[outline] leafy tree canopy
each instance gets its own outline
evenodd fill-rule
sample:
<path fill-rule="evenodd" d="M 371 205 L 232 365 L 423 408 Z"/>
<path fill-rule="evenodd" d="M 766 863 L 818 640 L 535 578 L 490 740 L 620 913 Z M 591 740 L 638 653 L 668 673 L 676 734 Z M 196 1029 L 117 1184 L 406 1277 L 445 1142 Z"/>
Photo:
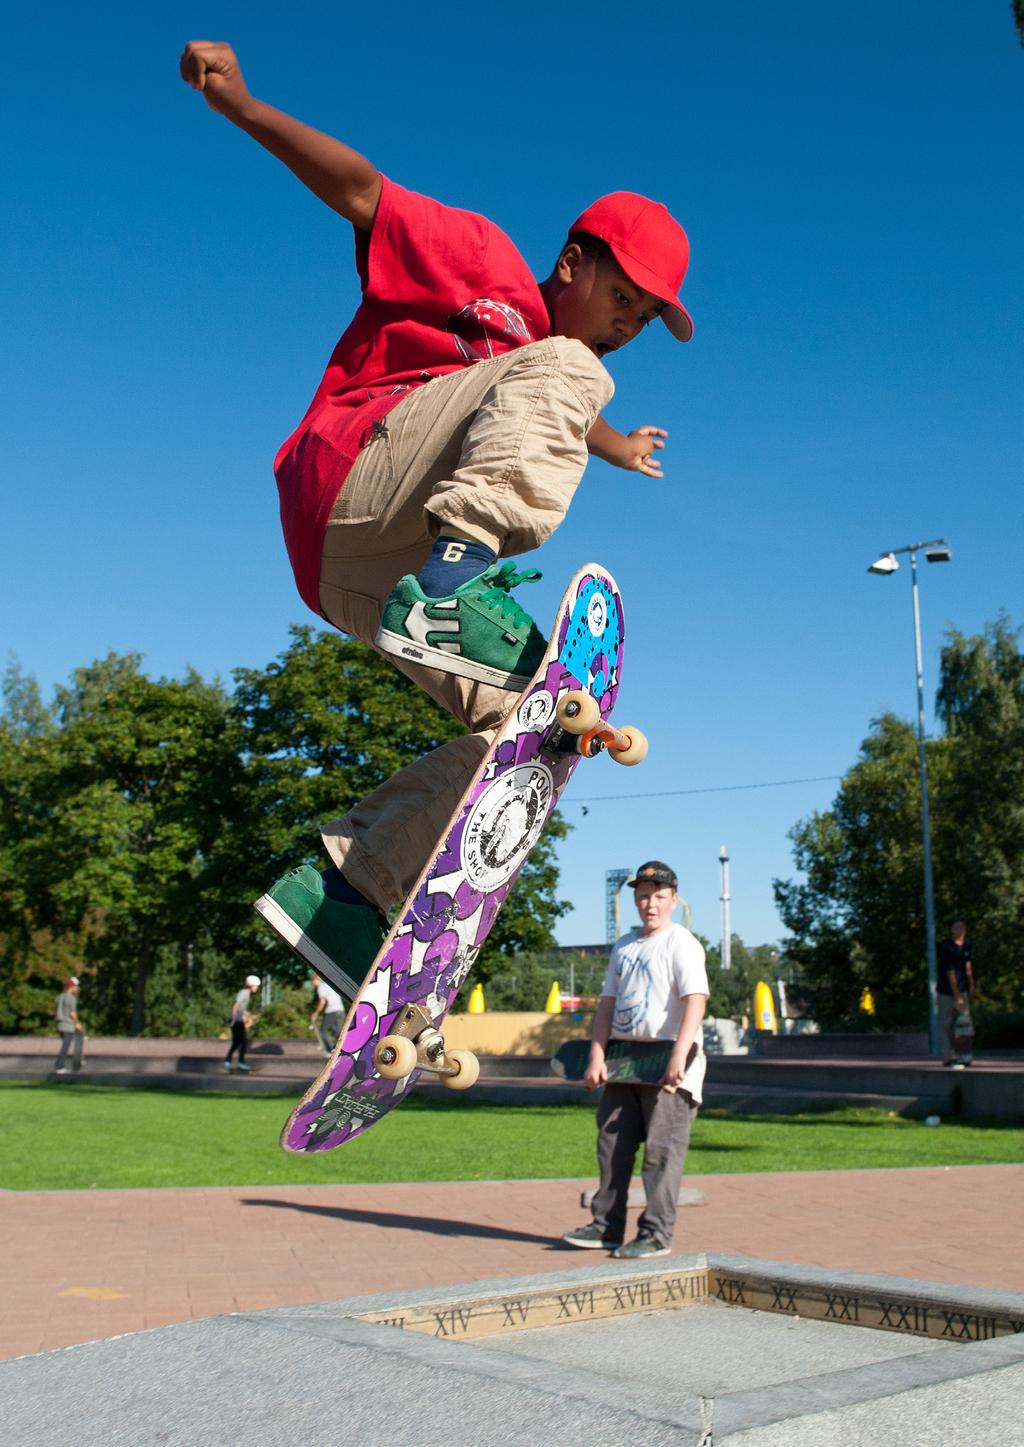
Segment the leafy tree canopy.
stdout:
<path fill-rule="evenodd" d="M 35 681 L 12 663 L 3 677 L 0 722 L 0 1030 L 47 1029 L 58 982 L 72 972 L 83 976 L 82 1016 L 91 1029 L 206 1032 L 223 1026 L 223 999 L 250 970 L 299 983 L 306 971 L 266 933 L 250 906 L 274 878 L 302 861 L 324 864 L 318 825 L 339 815 L 402 767 L 461 732 L 460 725 L 368 647 L 336 634 L 296 626 L 286 650 L 265 668 L 238 670 L 232 693 L 190 671 L 182 680 L 148 678 L 137 655 L 111 655 L 77 671 L 46 705 Z M 550 946 L 555 922 L 568 906 L 558 898 L 555 845 L 569 827 L 555 815 L 521 875 L 477 964 L 477 977 L 486 980 L 509 956 Z"/>
<path fill-rule="evenodd" d="M 875 721 L 831 808 L 799 821 L 790 832 L 801 880 L 775 881 L 776 900 L 788 931 L 787 958 L 815 989 L 817 1014 L 824 1024 L 857 1021 L 861 991 L 868 985 L 876 1002 L 875 1024 L 883 1028 L 924 1028 L 927 1016 L 925 936 L 918 747 L 914 727 L 891 714 Z M 1024 935 L 1024 668 L 1017 631 L 1004 617 L 973 638 L 951 629 L 942 652 L 937 707 L 943 733 L 927 743 L 937 927 L 940 940 L 954 915 L 965 914 L 975 944 L 981 992 L 993 1007 L 1011 1008 L 1020 997 L 1020 943 Z"/>

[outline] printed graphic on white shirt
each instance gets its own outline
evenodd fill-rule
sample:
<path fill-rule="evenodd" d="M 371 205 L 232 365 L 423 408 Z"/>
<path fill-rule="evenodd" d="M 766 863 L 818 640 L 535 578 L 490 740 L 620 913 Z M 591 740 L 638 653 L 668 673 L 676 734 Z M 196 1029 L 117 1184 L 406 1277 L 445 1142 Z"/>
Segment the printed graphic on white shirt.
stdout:
<path fill-rule="evenodd" d="M 611 1038 L 647 1041 L 676 1039 L 682 1022 L 682 996 L 709 993 L 704 950 L 696 938 L 680 925 L 674 923 L 652 935 L 644 936 L 638 927 L 618 940 L 612 951 L 601 994 L 615 998 Z M 699 1102 L 705 1069 L 702 1029 L 698 1029 L 695 1040 L 696 1052 L 683 1080 L 683 1087 Z"/>

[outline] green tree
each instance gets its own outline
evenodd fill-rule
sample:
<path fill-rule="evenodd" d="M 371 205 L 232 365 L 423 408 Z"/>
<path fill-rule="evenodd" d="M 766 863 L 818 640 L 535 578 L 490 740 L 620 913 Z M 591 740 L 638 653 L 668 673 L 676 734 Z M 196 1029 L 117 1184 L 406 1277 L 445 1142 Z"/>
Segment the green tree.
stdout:
<path fill-rule="evenodd" d="M 192 939 L 203 924 L 206 881 L 204 865 L 226 820 L 237 766 L 225 693 L 191 673 L 182 681 L 148 679 L 141 671 L 137 655 L 110 656 L 76 672 L 70 686 L 58 689 L 52 712 L 53 727 L 21 740 L 20 754 L 33 777 L 32 810 L 23 813 L 14 835 L 19 889 L 35 923 L 65 938 L 85 933 L 84 964 L 96 968 L 89 992 L 89 1014 L 104 1028 L 142 1033 L 145 1026 L 147 985 L 161 948 Z"/>
<path fill-rule="evenodd" d="M 978 636 L 967 637 L 952 629 L 943 652 L 937 707 L 951 752 L 950 776 L 942 795 L 943 824 L 936 848 L 943 886 L 938 892 L 941 929 L 954 914 L 966 914 L 976 950 L 982 993 L 989 1005 L 1001 1009 L 1021 1008 L 1020 958 L 1024 944 L 1024 662 L 1019 645 L 1019 634 L 1004 616 Z"/>
<path fill-rule="evenodd" d="M 266 932 L 251 903 L 277 875 L 303 861 L 324 864 L 319 824 L 346 811 L 397 770 L 460 732 L 459 725 L 373 651 L 345 637 L 301 627 L 281 656 L 263 670 L 239 670 L 233 697 L 190 672 L 183 680 L 148 679 L 136 655 L 108 657 L 78 671 L 46 706 L 34 681 L 12 664 L 4 677 L 0 735 L 0 1028 L 48 1028 L 58 981 L 70 972 L 85 975 L 81 1013 L 91 1029 L 212 1033 L 223 1024 L 224 997 L 249 969 L 299 984 L 307 971 Z M 551 945 L 554 923 L 567 906 L 557 895 L 556 842 L 569 827 L 555 815 L 512 891 L 477 969 L 482 979 L 509 956 Z"/>
<path fill-rule="evenodd" d="M 264 669 L 238 669 L 232 709 L 244 764 L 242 815 L 234 846 L 242 851 L 249 870 L 256 867 L 272 877 L 304 861 L 323 861 L 318 829 L 324 821 L 340 816 L 401 768 L 463 731 L 458 723 L 370 648 L 343 635 L 295 625 L 288 649 Z"/>
<path fill-rule="evenodd" d="M 779 971 L 779 949 L 766 943 L 749 948 L 737 934 L 731 936 L 730 970 L 722 970 L 721 945 L 709 945 L 704 939 L 710 993 L 707 1012 L 711 1016 L 738 1019 L 743 1015 L 752 1017 L 755 986 L 763 979 L 775 991 L 775 984 Z"/>
<path fill-rule="evenodd" d="M 832 808 L 799 822 L 791 832 L 795 862 L 805 875 L 804 882 L 775 881 L 776 900 L 784 922 L 793 935 L 786 945 L 786 958 L 814 990 L 816 1014 L 825 1026 L 857 1021 L 861 994 L 866 985 L 875 999 L 877 1028 L 923 1028 L 926 1022 L 923 872 L 917 740 L 912 726 L 890 714 L 876 721 L 861 748 L 860 758 L 843 780 Z M 940 800 L 948 773 L 949 743 L 941 738 L 927 744 L 932 804 L 936 827 L 942 815 Z"/>
<path fill-rule="evenodd" d="M 375 652 L 356 640 L 304 626 L 292 628 L 289 648 L 272 664 L 262 670 L 238 670 L 233 710 L 245 763 L 243 795 L 238 801 L 239 828 L 222 842 L 229 847 L 241 878 L 272 877 L 304 861 L 323 864 L 319 825 L 344 813 L 400 769 L 462 732 L 462 726 Z M 568 825 L 556 813 L 520 874 L 474 971 L 473 979 L 488 980 L 505 956 L 541 949 L 553 942 L 553 925 L 569 905 L 557 898 L 558 869 L 554 843 L 568 832 Z"/>
<path fill-rule="evenodd" d="M 88 921 L 66 935 L 40 925 L 24 865 L 28 841 L 48 826 L 45 783 L 55 755 L 56 718 L 44 704 L 36 681 L 12 661 L 3 675 L 0 717 L 0 1033 L 40 1032 L 52 1028 L 53 1004 L 64 978 L 83 970 Z"/>
<path fill-rule="evenodd" d="M 832 807 L 797 823 L 790 834 L 802 880 L 775 881 L 776 901 L 791 937 L 786 943 L 786 959 L 815 990 L 817 1015 L 827 1026 L 859 1022 L 859 999 L 865 985 L 875 997 L 877 1028 L 924 1028 L 927 1017 L 926 966 L 918 747 L 914 727 L 889 714 L 874 723 L 857 762 L 844 778 Z M 982 996 L 1004 1009 L 1013 1009 L 1020 1000 L 1020 943 L 1024 935 L 1024 668 L 1015 631 L 1004 618 L 974 638 L 951 631 L 942 654 L 937 706 L 943 734 L 927 743 L 936 907 L 940 939 L 952 915 L 963 912 L 969 919 L 977 953 Z"/>

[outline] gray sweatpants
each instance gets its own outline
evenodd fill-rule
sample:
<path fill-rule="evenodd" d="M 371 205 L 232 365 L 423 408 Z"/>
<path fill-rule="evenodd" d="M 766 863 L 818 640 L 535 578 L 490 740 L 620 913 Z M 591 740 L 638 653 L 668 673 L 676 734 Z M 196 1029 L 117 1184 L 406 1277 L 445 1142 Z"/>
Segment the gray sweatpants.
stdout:
<path fill-rule="evenodd" d="M 692 1125 L 699 1108 L 684 1089 L 671 1093 L 656 1086 L 617 1082 L 605 1084 L 597 1112 L 598 1134 L 597 1148 L 600 1182 L 591 1207 L 594 1220 L 611 1240 L 625 1237 L 628 1194 L 638 1147 L 645 1142 L 643 1177 L 647 1203 L 639 1221 L 639 1230 L 651 1232 L 663 1246 L 672 1246 L 678 1199 Z"/>

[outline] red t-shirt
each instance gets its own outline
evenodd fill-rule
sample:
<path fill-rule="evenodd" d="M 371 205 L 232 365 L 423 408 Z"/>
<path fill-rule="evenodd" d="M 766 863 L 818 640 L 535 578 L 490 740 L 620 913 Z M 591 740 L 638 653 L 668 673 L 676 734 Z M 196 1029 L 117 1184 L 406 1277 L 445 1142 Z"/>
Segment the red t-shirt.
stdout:
<path fill-rule="evenodd" d="M 448 207 L 385 180 L 371 234 L 356 228 L 356 262 L 362 286 L 362 303 L 334 350 L 321 383 L 300 426 L 283 445 L 275 462 L 285 540 L 301 597 L 319 613 L 318 585 L 323 539 L 336 496 L 373 426 L 414 388 L 435 378 L 550 335 L 550 322 L 538 285 L 515 245 L 499 228 L 482 216 Z"/>

